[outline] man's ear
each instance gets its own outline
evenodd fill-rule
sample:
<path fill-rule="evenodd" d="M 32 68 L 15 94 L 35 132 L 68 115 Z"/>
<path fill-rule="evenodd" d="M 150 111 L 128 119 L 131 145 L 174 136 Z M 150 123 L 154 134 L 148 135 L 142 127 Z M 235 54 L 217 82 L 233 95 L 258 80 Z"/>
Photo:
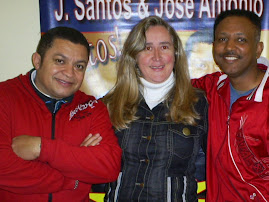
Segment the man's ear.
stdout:
<path fill-rule="evenodd" d="M 264 48 L 264 46 L 263 42 L 259 42 L 257 45 L 256 56 L 257 59 L 260 57 Z"/>
<path fill-rule="evenodd" d="M 41 57 L 36 51 L 34 54 L 33 52 L 32 58 L 32 62 L 35 69 L 38 70 L 40 68 L 41 64 Z"/>

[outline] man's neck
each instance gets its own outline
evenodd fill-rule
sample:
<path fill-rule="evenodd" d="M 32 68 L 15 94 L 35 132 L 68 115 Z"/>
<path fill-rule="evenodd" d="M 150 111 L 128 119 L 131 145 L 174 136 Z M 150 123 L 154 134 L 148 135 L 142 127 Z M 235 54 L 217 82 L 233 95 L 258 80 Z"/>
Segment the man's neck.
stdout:
<path fill-rule="evenodd" d="M 56 113 L 60 108 L 63 103 L 70 103 L 72 100 L 74 95 L 68 96 L 70 97 L 63 98 L 58 100 L 53 98 L 48 95 L 47 95 L 39 90 L 35 84 L 35 81 L 36 71 L 35 69 L 32 73 L 31 71 L 30 80 L 32 85 L 34 89 L 37 94 L 45 103 L 48 108 L 51 112 Z"/>
<path fill-rule="evenodd" d="M 264 76 L 265 72 L 258 68 L 255 68 L 253 71 L 248 73 L 247 75 L 234 78 L 233 77 L 229 77 L 230 79 L 231 85 L 232 83 L 233 88 L 239 91 L 248 91 L 258 86 L 262 80 Z"/>

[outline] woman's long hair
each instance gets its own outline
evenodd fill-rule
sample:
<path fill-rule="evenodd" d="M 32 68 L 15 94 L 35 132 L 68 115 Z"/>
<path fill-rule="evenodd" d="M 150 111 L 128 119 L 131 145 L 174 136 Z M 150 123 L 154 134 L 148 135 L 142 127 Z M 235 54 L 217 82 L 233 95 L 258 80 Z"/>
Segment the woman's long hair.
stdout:
<path fill-rule="evenodd" d="M 164 26 L 170 34 L 174 45 L 175 55 L 174 73 L 175 79 L 175 83 L 171 90 L 168 93 L 166 97 L 165 102 L 169 109 L 169 114 L 167 114 L 167 121 L 180 122 L 186 124 L 195 125 L 195 119 L 199 117 L 193 108 L 198 99 L 194 89 L 191 84 L 188 69 L 187 59 L 181 41 L 176 32 L 167 22 L 156 16 L 150 16 L 140 21 L 130 32 L 124 44 L 121 56 L 117 64 L 117 80 L 115 85 L 109 93 L 102 99 L 108 108 L 113 126 L 118 130 L 127 128 L 130 123 L 138 118 L 135 116 L 139 102 L 139 85 L 142 85 L 139 78 L 139 71 L 136 60 L 138 53 L 145 49 L 146 40 L 146 36 L 145 34 L 149 27 L 154 26 Z"/>

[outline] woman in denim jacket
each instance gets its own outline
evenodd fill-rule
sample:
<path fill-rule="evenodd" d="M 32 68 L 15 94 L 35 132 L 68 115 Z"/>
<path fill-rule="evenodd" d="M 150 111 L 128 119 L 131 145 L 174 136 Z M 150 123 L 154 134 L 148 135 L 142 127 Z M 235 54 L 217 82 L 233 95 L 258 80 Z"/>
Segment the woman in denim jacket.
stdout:
<path fill-rule="evenodd" d="M 125 42 L 120 60 L 117 64 L 118 72 L 116 85 L 103 100 L 108 107 L 113 125 L 123 151 L 122 160 L 122 169 L 117 181 L 109 184 L 106 195 L 106 200 L 123 202 L 136 201 L 162 202 L 169 201 L 197 201 L 197 184 L 195 178 L 195 161 L 201 145 L 206 149 L 207 125 L 207 102 L 202 93 L 192 87 L 189 76 L 187 62 L 181 41 L 176 32 L 170 25 L 160 18 L 155 16 L 151 16 L 142 20 L 133 28 Z"/>

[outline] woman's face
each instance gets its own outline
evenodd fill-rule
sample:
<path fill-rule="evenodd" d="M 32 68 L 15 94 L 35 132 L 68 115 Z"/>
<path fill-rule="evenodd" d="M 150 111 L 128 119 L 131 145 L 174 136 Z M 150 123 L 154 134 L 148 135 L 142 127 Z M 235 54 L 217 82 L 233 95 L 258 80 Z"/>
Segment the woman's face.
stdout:
<path fill-rule="evenodd" d="M 137 62 L 143 78 L 149 82 L 154 83 L 161 83 L 167 80 L 172 73 L 175 61 L 175 52 L 171 36 L 168 31 L 164 26 L 150 26 L 146 32 L 146 42 L 145 49 L 138 54 L 137 58 Z"/>

